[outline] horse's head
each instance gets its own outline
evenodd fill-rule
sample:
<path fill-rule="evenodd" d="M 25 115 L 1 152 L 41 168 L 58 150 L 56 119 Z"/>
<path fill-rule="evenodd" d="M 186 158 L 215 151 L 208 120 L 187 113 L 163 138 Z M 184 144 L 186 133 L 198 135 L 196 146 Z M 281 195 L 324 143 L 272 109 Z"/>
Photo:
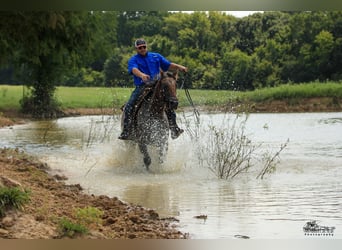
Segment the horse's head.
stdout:
<path fill-rule="evenodd" d="M 161 93 L 162 97 L 167 104 L 168 104 L 171 109 L 177 109 L 178 105 L 177 91 L 177 86 L 178 72 L 171 73 L 169 72 L 164 72 L 163 74 L 162 72 L 162 77 L 160 83 Z"/>

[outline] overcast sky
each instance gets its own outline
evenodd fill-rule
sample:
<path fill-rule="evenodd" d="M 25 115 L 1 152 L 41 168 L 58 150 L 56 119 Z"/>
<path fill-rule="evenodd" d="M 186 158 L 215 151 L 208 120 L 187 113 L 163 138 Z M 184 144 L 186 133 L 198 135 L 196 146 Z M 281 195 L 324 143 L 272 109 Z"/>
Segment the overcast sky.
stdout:
<path fill-rule="evenodd" d="M 247 16 L 254 13 L 259 12 L 263 12 L 261 11 L 227 11 L 225 12 L 233 15 L 237 17 L 242 17 Z"/>
<path fill-rule="evenodd" d="M 262 11 L 223 11 L 221 12 L 225 12 L 229 14 L 234 15 L 234 16 L 239 18 L 247 16 L 257 12 L 264 12 Z M 185 13 L 189 12 L 187 13 L 191 13 L 194 11 L 180 11 Z M 174 12 L 178 12 L 176 11 L 171 11 Z"/>

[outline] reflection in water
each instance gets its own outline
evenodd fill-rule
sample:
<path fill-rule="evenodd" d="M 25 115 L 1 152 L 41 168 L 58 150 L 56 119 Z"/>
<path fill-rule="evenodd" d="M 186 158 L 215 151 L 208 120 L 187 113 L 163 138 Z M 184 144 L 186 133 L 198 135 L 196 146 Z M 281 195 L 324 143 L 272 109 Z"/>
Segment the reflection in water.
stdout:
<path fill-rule="evenodd" d="M 336 227 L 334 238 L 342 238 L 341 180 L 342 176 L 342 130 L 342 113 L 306 113 L 301 114 L 251 114 L 248 120 L 246 129 L 249 136 L 255 143 L 262 143 L 265 148 L 277 150 L 282 143 L 291 140 L 281 155 L 281 160 L 276 172 L 262 180 L 256 180 L 256 170 L 228 181 L 217 179 L 209 169 L 198 161 L 207 155 L 199 156 L 196 147 L 198 143 L 207 143 L 205 128 L 208 124 L 220 126 L 225 124 L 226 115 L 201 115 L 200 141 L 194 143 L 186 133 L 176 140 L 171 140 L 166 162 L 161 166 L 155 163 L 151 168 L 151 173 L 145 170 L 140 153 L 136 145 L 129 142 L 117 140 L 120 130 L 118 117 L 102 117 L 96 116 L 59 119 L 54 121 L 34 122 L 0 130 L 0 147 L 19 147 L 49 163 L 54 172 L 66 173 L 70 183 L 80 183 L 90 193 L 116 196 L 125 201 L 156 209 L 161 217 L 174 216 L 180 220 L 181 231 L 190 232 L 191 238 L 234 238 L 234 235 L 246 235 L 252 238 L 305 238 L 302 228 L 308 220 L 317 220 L 323 225 Z M 206 220 L 195 219 L 199 215 L 208 215 Z"/>
<path fill-rule="evenodd" d="M 174 206 L 170 202 L 170 198 L 169 189 L 167 185 L 156 185 L 152 183 L 151 184 L 139 185 L 133 185 L 127 186 L 123 194 L 124 197 L 130 197 L 130 200 L 135 201 L 143 201 L 143 204 L 136 204 L 141 205 L 148 208 L 153 208 L 159 211 L 160 214 L 168 214 L 168 211 L 173 211 L 178 206 Z"/>

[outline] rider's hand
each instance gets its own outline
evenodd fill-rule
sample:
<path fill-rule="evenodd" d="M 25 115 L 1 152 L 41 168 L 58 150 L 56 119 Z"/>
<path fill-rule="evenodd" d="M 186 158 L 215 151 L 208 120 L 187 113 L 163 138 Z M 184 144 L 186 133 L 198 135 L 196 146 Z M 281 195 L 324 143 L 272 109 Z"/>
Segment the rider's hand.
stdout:
<path fill-rule="evenodd" d="M 184 66 L 180 66 L 179 69 L 181 71 L 186 73 L 188 70 L 188 68 Z"/>
<path fill-rule="evenodd" d="M 150 76 L 146 74 L 142 73 L 141 76 L 141 80 L 142 78 L 143 82 L 146 82 L 150 80 Z"/>

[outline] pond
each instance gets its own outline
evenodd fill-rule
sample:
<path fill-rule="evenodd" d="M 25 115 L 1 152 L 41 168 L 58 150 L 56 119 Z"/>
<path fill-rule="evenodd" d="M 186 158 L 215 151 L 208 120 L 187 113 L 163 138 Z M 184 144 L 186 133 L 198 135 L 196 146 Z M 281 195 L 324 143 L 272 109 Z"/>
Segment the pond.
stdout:
<path fill-rule="evenodd" d="M 67 183 L 79 183 L 89 193 L 115 196 L 124 201 L 155 209 L 161 217 L 176 217 L 179 221 L 179 229 L 190 234 L 191 238 L 206 239 L 235 238 L 242 235 L 255 239 L 290 239 L 315 238 L 342 239 L 342 113 L 249 114 L 244 132 L 255 145 L 260 145 L 258 149 L 274 153 L 287 141 L 286 147 L 280 154 L 280 160 L 274 173 L 268 174 L 262 179 L 256 177 L 262 164 L 256 160 L 250 170 L 231 179 L 219 179 L 209 168 L 206 163 L 211 161 L 213 156 L 197 149 L 209 143 L 208 127 L 224 128 L 232 119 L 233 115 L 221 114 L 201 114 L 199 125 L 195 126 L 195 118 L 188 113 L 178 115 L 180 126 L 189 128 L 179 139 L 169 141 L 169 149 L 166 161 L 163 165 L 152 163 L 151 172 L 146 172 L 139 152 L 134 144 L 116 139 L 120 132 L 119 116 L 91 116 L 63 118 L 52 121 L 41 121 L 0 129 L 0 147 L 18 147 L 48 163 L 53 174 L 57 173 L 68 177 Z M 333 235 L 304 235 L 303 227 L 305 223 L 315 219 L 319 225 L 335 227 Z M 201 215 L 206 215 L 206 219 L 196 217 Z M 193 139 L 194 131 L 198 140 Z"/>

